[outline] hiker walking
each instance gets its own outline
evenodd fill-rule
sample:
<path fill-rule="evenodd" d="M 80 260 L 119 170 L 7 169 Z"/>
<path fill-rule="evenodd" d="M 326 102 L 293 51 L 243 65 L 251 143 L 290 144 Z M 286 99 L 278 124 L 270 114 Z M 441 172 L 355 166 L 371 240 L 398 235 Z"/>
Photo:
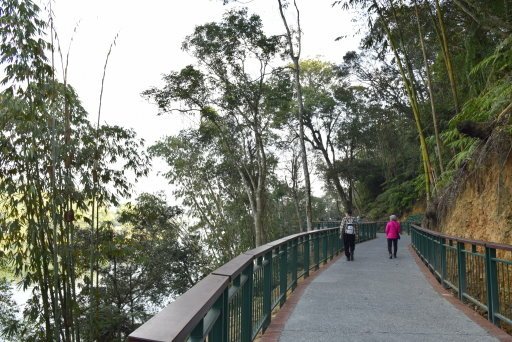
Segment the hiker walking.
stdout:
<path fill-rule="evenodd" d="M 348 261 L 353 261 L 354 259 L 355 242 L 356 232 L 356 224 L 357 222 L 355 217 L 352 217 L 352 212 L 347 209 L 346 216 L 342 219 L 340 227 L 343 241 L 344 245 L 344 250 Z"/>
<path fill-rule="evenodd" d="M 387 223 L 385 231 L 387 240 L 387 245 L 390 259 L 396 258 L 397 252 L 397 242 L 400 237 L 401 227 L 396 215 L 392 215 L 388 218 L 391 220 Z M 392 246 L 393 248 L 393 254 L 392 251 Z"/>

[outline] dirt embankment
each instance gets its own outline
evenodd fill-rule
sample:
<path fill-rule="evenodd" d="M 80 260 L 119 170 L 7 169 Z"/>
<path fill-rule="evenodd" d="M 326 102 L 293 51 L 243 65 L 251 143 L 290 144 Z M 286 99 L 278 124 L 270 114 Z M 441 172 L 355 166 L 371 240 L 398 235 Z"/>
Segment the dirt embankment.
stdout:
<path fill-rule="evenodd" d="M 446 234 L 481 240 L 512 244 L 512 159 L 510 156 L 504 166 L 497 163 L 479 172 L 479 176 L 467 180 L 467 184 L 455 203 L 452 209 L 443 221 L 443 230 Z"/>
<path fill-rule="evenodd" d="M 493 133 L 488 141 L 483 141 L 471 160 L 458 172 L 453 183 L 427 210 L 423 225 L 431 229 L 443 232 L 450 235 L 471 239 L 489 241 L 508 244 L 512 244 L 512 138 L 509 132 L 503 131 Z"/>

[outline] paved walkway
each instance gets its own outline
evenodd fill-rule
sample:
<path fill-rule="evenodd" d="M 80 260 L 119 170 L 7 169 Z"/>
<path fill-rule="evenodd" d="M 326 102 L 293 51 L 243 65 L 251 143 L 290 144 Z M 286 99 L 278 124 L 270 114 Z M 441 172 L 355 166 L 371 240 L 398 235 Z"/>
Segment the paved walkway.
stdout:
<path fill-rule="evenodd" d="M 385 238 L 381 234 L 377 239 L 356 245 L 354 262 L 348 262 L 345 257 L 339 259 L 310 283 L 304 291 L 281 333 L 280 342 L 369 341 L 499 341 L 495 337 L 454 306 L 432 287 L 416 263 L 407 247 L 410 243 L 409 237 L 405 236 L 400 240 L 397 258 L 389 260 Z"/>

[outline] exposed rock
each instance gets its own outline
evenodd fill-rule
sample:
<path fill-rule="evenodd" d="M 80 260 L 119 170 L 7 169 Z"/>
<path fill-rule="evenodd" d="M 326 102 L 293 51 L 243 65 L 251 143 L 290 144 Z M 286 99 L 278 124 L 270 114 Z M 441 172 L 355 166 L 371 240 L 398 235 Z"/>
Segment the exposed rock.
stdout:
<path fill-rule="evenodd" d="M 494 126 L 492 122 L 478 122 L 466 120 L 458 123 L 456 127 L 459 132 L 470 137 L 478 138 L 482 140 L 487 140 L 491 134 L 493 130 L 493 126 Z"/>

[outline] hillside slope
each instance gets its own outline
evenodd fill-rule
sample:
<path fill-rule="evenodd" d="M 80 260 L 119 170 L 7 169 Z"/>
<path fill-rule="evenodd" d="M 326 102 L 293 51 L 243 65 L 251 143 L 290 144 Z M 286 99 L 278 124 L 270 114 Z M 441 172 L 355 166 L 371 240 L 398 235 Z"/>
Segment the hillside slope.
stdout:
<path fill-rule="evenodd" d="M 427 210 L 423 224 L 430 229 L 441 231 L 447 234 L 472 239 L 512 244 L 512 138 L 509 126 L 505 125 L 495 129 L 487 140 L 483 140 L 471 159 L 467 161 L 454 178 L 453 183 L 431 204 Z"/>

